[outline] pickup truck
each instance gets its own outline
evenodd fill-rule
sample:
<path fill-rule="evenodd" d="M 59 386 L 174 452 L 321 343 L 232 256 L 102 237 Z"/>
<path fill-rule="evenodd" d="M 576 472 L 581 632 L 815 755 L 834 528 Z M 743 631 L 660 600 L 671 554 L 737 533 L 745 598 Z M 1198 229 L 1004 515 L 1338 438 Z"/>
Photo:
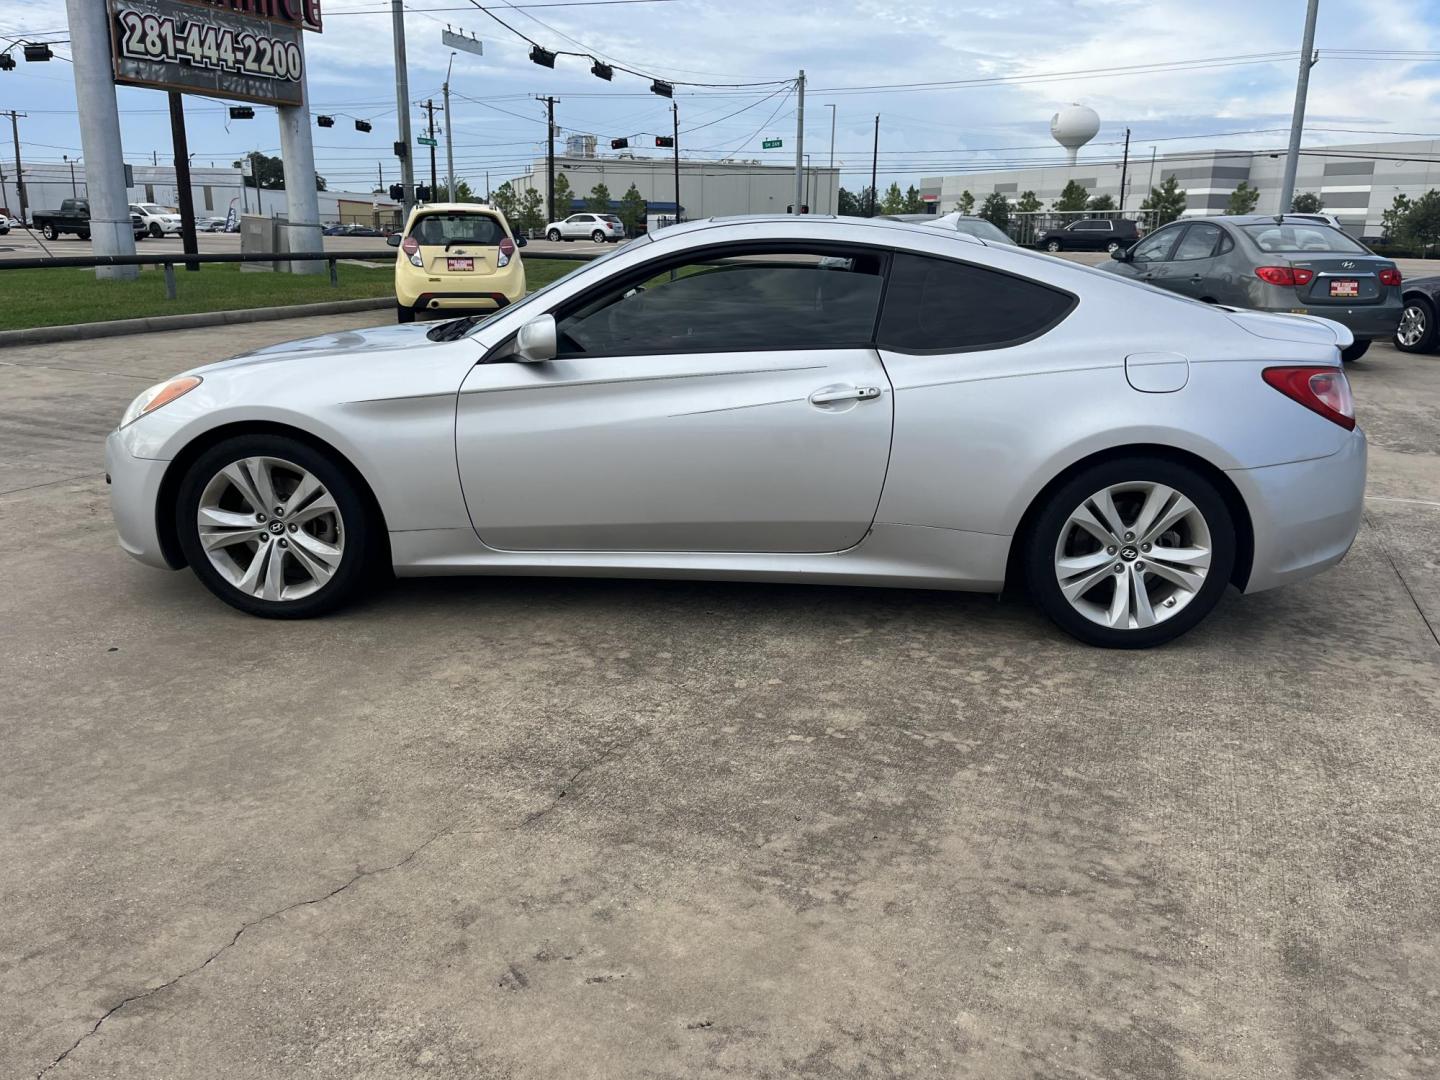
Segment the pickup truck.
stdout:
<path fill-rule="evenodd" d="M 90 239 L 90 209 L 88 199 L 80 198 L 69 198 L 62 201 L 59 210 L 52 212 L 35 211 L 32 215 L 32 227 L 39 228 L 45 239 L 52 240 L 69 232 L 82 240 Z M 132 213 L 130 217 L 133 234 L 137 240 L 146 235 L 146 225 L 139 216 Z"/>

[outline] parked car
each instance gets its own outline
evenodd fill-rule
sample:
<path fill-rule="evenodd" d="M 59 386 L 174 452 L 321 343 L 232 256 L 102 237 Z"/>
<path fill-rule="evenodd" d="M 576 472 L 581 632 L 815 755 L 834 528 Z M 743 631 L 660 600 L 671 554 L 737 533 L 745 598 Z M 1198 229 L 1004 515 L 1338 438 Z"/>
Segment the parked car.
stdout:
<path fill-rule="evenodd" d="M 1106 270 L 1208 302 L 1258 310 L 1318 316 L 1345 324 L 1355 339 L 1343 354 L 1346 362 L 1360 359 L 1373 341 L 1394 335 L 1403 314 L 1401 273 L 1394 262 L 1375 255 L 1357 241 L 1329 225 L 1293 216 L 1243 215 L 1180 220 L 1155 231 L 1130 249 L 1114 252 Z"/>
<path fill-rule="evenodd" d="M 215 217 L 211 216 L 197 221 L 197 231 L 214 233 L 226 231 L 227 219 L 223 217 Z"/>
<path fill-rule="evenodd" d="M 790 216 L 690 222 L 616 249 L 488 318 L 334 333 L 197 368 L 142 392 L 106 443 L 113 509 L 123 549 L 154 567 L 191 567 L 203 584 L 236 609 L 267 617 L 317 616 L 363 594 L 379 560 L 403 574 L 552 574 L 750 579 L 999 591 L 1009 579 L 1027 584 L 1039 607 L 1070 634 L 1098 646 L 1144 647 L 1174 638 L 1203 619 L 1231 583 L 1250 593 L 1304 579 L 1340 561 L 1354 539 L 1362 512 L 1366 454 L 1337 350 L 1352 339 L 1341 324 L 1207 306 L 1030 251 L 888 222 Z M 416 210 L 406 240 L 432 215 L 470 251 L 482 212 L 463 204 Z"/>
<path fill-rule="evenodd" d="M 915 214 L 883 215 L 886 220 L 925 225 L 966 234 L 991 243 L 999 243 L 1013 246 L 1015 242 L 1009 235 L 986 219 L 957 212 L 952 212 L 943 215 Z"/>
<path fill-rule="evenodd" d="M 71 198 L 63 200 L 57 211 L 37 211 L 32 213 L 32 228 L 39 228 L 44 239 L 52 241 L 63 235 L 71 234 L 82 240 L 89 240 L 91 233 L 91 218 L 89 200 L 85 198 Z M 137 240 L 145 235 L 144 222 L 132 211 L 130 218 L 134 235 Z"/>
<path fill-rule="evenodd" d="M 1440 325 L 1437 321 L 1437 314 L 1440 310 L 1440 275 L 1404 281 L 1402 295 L 1403 311 L 1394 335 L 1394 345 L 1402 351 L 1415 353 L 1434 352 L 1440 345 Z"/>
<path fill-rule="evenodd" d="M 167 235 L 178 235 L 182 227 L 182 216 L 173 210 L 153 203 L 130 204 L 130 212 L 140 216 L 150 236 L 157 238 Z"/>
<path fill-rule="evenodd" d="M 8 235 L 11 229 L 11 226 L 8 218 L 0 217 L 0 236 Z"/>
<path fill-rule="evenodd" d="M 343 226 L 343 231 L 337 235 L 365 237 L 379 237 L 388 235 L 387 233 L 374 227 L 357 224 Z"/>
<path fill-rule="evenodd" d="M 563 240 L 590 239 L 597 243 L 620 240 L 625 237 L 625 227 L 616 215 L 594 213 L 575 213 L 561 221 L 548 223 L 545 227 L 546 238 L 553 242 Z"/>
<path fill-rule="evenodd" d="M 1328 225 L 1332 227 L 1343 231 L 1343 227 L 1338 217 L 1334 214 L 1316 213 L 1292 213 L 1284 215 L 1290 219 L 1315 222 Z"/>
<path fill-rule="evenodd" d="M 514 237 L 501 210 L 475 203 L 431 203 L 413 209 L 403 234 L 392 234 L 386 242 L 401 249 L 396 262 L 397 319 L 403 323 L 414 321 L 418 312 L 446 310 L 476 311 L 497 310 L 522 299 L 526 292 L 525 275 L 518 248 L 526 245 L 525 237 Z"/>
<path fill-rule="evenodd" d="M 349 227 L 343 224 L 337 223 L 331 223 L 326 225 L 322 229 L 322 235 L 328 236 L 339 235 L 343 235 Z"/>
<path fill-rule="evenodd" d="M 1131 246 L 1139 239 L 1139 225 L 1131 219 L 1107 218 L 1086 218 L 1073 221 L 1062 229 L 1045 231 L 1036 239 L 1036 246 L 1049 252 L 1072 251 L 1112 251 Z"/>

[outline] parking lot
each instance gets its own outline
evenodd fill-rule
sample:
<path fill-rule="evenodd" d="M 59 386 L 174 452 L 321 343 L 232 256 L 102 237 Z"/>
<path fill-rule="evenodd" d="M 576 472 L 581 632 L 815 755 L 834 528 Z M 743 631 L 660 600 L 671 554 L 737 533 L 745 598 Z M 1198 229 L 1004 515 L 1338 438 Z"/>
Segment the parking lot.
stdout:
<path fill-rule="evenodd" d="M 0 912 L 0 1075 L 20 1077 L 683 1077 L 1268 1078 L 1435 1077 L 1440 1065 L 1440 562 L 1440 360 L 1378 347 L 1350 371 L 1372 452 L 1365 524 L 1349 557 L 1330 574 L 1268 594 L 1229 597 L 1201 628 L 1158 652 L 1102 652 L 1069 641 L 1022 600 L 947 593 L 703 583 L 494 579 L 403 581 L 356 611 L 309 624 L 252 620 L 217 602 L 190 576 L 146 569 L 116 547 L 101 462 L 103 438 L 137 391 L 176 371 L 247 348 L 381 319 L 371 314 L 0 350 L 0 528 L 11 540 L 0 560 Z"/>

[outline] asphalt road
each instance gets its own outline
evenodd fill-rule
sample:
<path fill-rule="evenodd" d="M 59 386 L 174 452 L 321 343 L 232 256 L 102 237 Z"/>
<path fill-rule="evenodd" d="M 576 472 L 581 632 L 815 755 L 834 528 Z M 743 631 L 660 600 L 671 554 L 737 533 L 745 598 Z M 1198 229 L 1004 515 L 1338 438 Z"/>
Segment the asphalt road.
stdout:
<path fill-rule="evenodd" d="M 1228 597 L 1203 628 L 1166 649 L 1137 655 L 1089 650 L 1062 637 L 1023 602 L 943 593 L 722 584 L 490 579 L 403 582 L 352 613 L 302 625 L 251 620 L 212 600 L 191 577 L 143 568 L 115 547 L 101 469 L 101 440 L 135 392 L 183 367 L 244 348 L 367 320 L 353 316 L 0 351 L 0 834 L 0 1076 L 131 1078 L 969 1077 L 984 1080 L 1432 1078 L 1440 1072 L 1440 582 L 1440 361 L 1378 348 L 1351 370 L 1373 462 L 1365 525 L 1351 556 L 1323 578 L 1268 594 Z"/>

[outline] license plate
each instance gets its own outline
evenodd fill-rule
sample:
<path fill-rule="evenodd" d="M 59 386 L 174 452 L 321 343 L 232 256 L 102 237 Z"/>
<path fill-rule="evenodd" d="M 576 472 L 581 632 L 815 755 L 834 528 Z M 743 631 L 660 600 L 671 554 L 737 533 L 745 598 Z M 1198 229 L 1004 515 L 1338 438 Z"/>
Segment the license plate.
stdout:
<path fill-rule="evenodd" d="M 447 259 L 447 271 L 451 272 L 468 271 L 474 271 L 474 258 L 467 258 L 452 257 Z"/>
<path fill-rule="evenodd" d="M 1351 298 L 1358 297 L 1359 291 L 1359 284 L 1357 280 L 1344 279 L 1330 280 L 1329 287 L 1329 295 L 1333 298 Z"/>

